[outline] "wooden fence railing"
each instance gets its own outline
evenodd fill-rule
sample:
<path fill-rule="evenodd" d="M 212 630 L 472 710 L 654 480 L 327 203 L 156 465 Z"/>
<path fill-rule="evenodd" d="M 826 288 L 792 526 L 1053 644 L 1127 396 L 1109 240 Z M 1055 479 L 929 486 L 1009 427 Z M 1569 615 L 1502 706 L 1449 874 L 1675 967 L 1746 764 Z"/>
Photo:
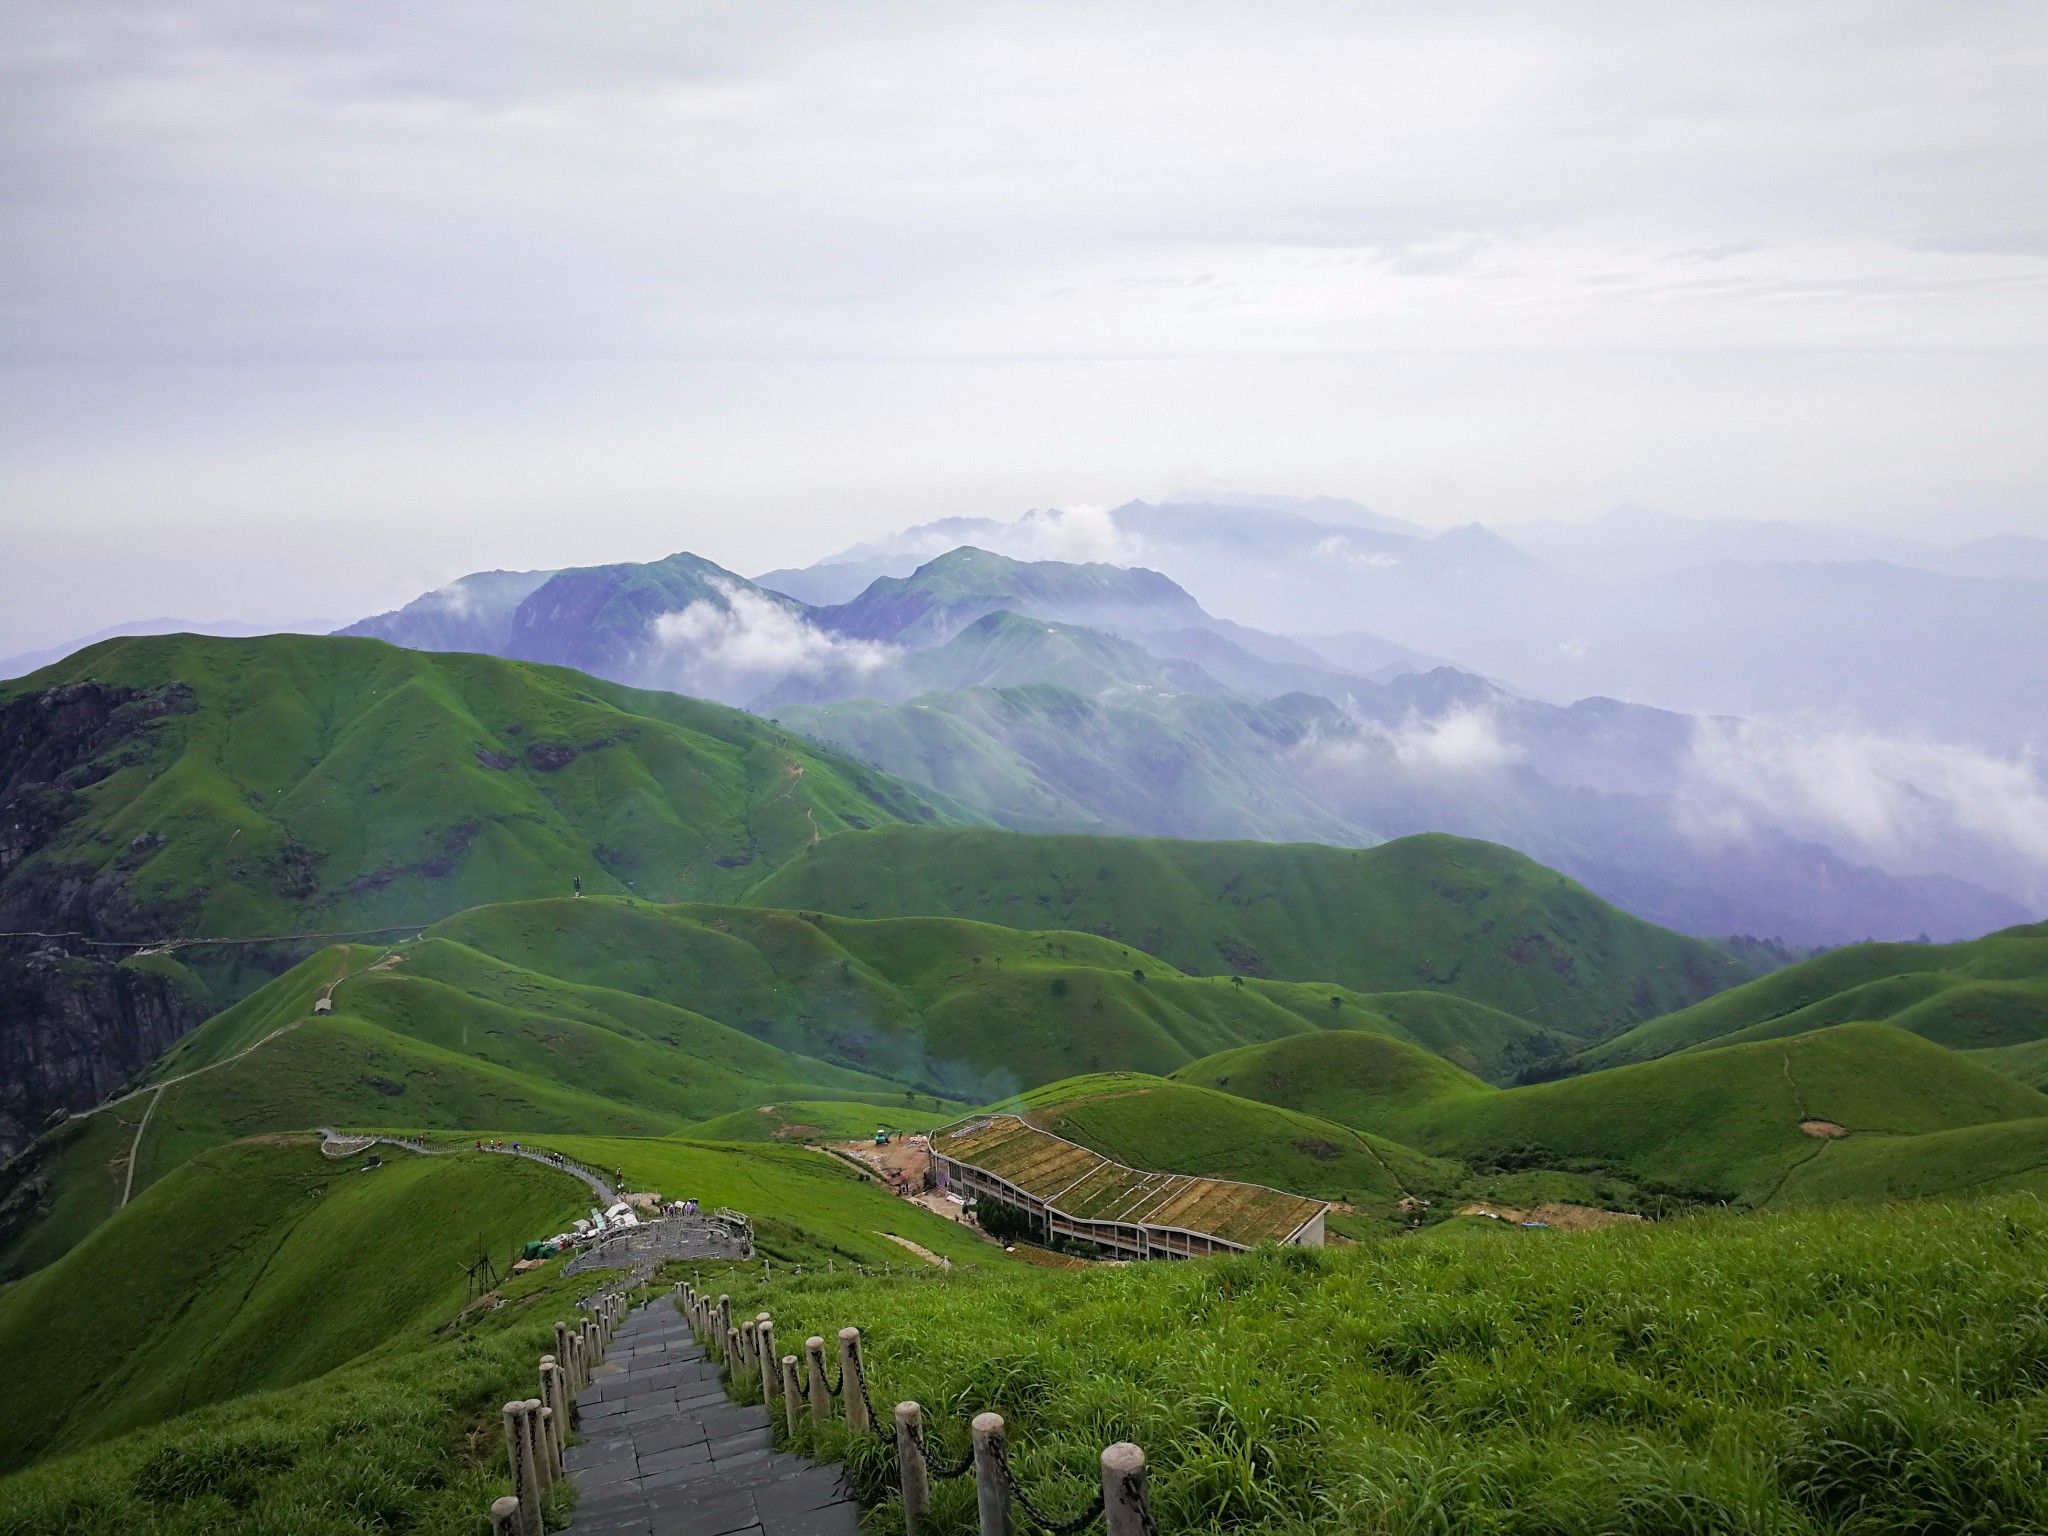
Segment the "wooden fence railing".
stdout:
<path fill-rule="evenodd" d="M 577 1325 L 555 1322 L 556 1351 L 539 1358 L 540 1397 L 505 1403 L 502 1418 L 514 1492 L 495 1501 L 490 1508 L 492 1536 L 544 1536 L 541 1498 L 565 1472 L 564 1458 L 574 1399 L 588 1385 L 629 1305 L 628 1297 L 623 1293 L 598 1298 L 592 1305 L 592 1315 Z"/>
<path fill-rule="evenodd" d="M 834 1420 L 833 1399 L 839 1399 L 848 1432 L 894 1442 L 907 1536 L 918 1536 L 929 1520 L 931 1482 L 974 1474 L 981 1536 L 1013 1536 L 1016 1507 L 1046 1536 L 1074 1536 L 1102 1517 L 1108 1536 L 1159 1536 L 1150 1511 L 1145 1453 L 1128 1442 L 1107 1446 L 1100 1454 L 1101 1490 L 1087 1509 L 1061 1520 L 1045 1514 L 1027 1494 L 1010 1465 L 1005 1423 L 999 1414 L 984 1412 L 971 1421 L 971 1455 L 952 1467 L 935 1460 L 926 1441 L 922 1406 L 913 1400 L 894 1405 L 892 1428 L 884 1427 L 869 1398 L 859 1329 L 842 1327 L 837 1336 L 838 1381 L 829 1379 L 824 1338 L 806 1338 L 802 1364 L 795 1354 L 777 1354 L 773 1317 L 767 1312 L 734 1324 L 729 1293 L 711 1297 L 686 1282 L 675 1287 L 675 1303 L 708 1353 L 724 1361 L 734 1390 L 753 1388 L 771 1411 L 780 1402 L 789 1435 L 795 1436 L 806 1413 L 814 1425 Z"/>

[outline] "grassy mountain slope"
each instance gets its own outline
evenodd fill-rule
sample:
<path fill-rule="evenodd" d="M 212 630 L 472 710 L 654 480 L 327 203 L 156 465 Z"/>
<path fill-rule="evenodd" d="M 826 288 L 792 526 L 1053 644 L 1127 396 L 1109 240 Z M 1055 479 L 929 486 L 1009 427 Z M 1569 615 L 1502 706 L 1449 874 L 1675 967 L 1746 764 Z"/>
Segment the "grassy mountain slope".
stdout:
<path fill-rule="evenodd" d="M 140 1191 L 201 1150 L 248 1135 L 331 1126 L 467 1127 L 504 1134 L 574 1131 L 651 1136 L 760 1104 L 841 1099 L 873 1103 L 852 1118 L 955 1102 L 985 1102 L 1033 1085 L 1105 1069 L 1167 1072 L 1220 1050 L 1326 1028 L 1368 1028 L 1430 1043 L 1503 1078 L 1561 1043 L 1527 1025 L 1451 997 L 1370 995 L 1300 982 L 1189 977 L 1120 942 L 1082 933 L 1039 933 L 949 918 L 853 919 L 745 907 L 649 905 L 621 897 L 506 903 L 460 913 L 393 949 L 343 945 L 326 949 L 185 1036 L 147 1078 L 164 1087 L 58 1131 L 0 1176 L 0 1273 L 18 1274 L 50 1261 L 111 1211 L 134 1157 L 133 1189 Z"/>
<path fill-rule="evenodd" d="M 765 879 L 746 897 L 750 904 L 866 916 L 950 915 L 1026 927 L 1060 927 L 1100 933 L 1160 957 L 1184 972 L 1325 980 L 1365 992 L 1440 989 L 1592 1040 L 1708 995 L 1742 972 L 1711 947 L 1628 917 L 1563 877 L 1499 846 L 1442 836 L 1419 836 L 1360 851 L 1300 845 L 1180 842 L 949 830 L 911 836 L 880 830 L 822 840 Z"/>
<path fill-rule="evenodd" d="M 696 1198 L 708 1209 L 726 1206 L 746 1212 L 754 1222 L 757 1250 L 778 1263 L 823 1264 L 828 1258 L 871 1266 L 906 1263 L 908 1252 L 889 1235 L 907 1238 L 957 1264 L 1002 1266 L 1004 1256 L 971 1229 L 893 1196 L 845 1163 L 804 1146 L 715 1143 L 659 1138 L 547 1137 L 542 1144 L 594 1167 L 622 1169 L 629 1188 L 656 1191 L 668 1198 Z"/>
<path fill-rule="evenodd" d="M 497 1407 L 531 1388 L 534 1358 L 553 1347 L 552 1321 L 574 1317 L 573 1298 L 618 1280 L 617 1273 L 565 1278 L 560 1262 L 498 1285 L 503 1307 L 467 1309 L 462 1267 L 484 1242 L 502 1269 L 520 1241 L 553 1231 L 588 1202 L 581 1185 L 557 1172 L 512 1158 L 382 1151 L 384 1165 L 365 1172 L 368 1156 L 329 1163 L 306 1144 L 278 1138 L 214 1151 L 163 1182 L 52 1271 L 0 1295 L 0 1365 L 19 1386 L 0 1406 L 0 1467 L 47 1459 L 0 1481 L 0 1534 L 89 1536 L 147 1530 L 252 1536 L 285 1531 L 371 1530 L 466 1536 L 506 1483 Z M 842 1165 L 804 1149 L 569 1139 L 553 1145 L 591 1162 L 626 1166 L 637 1186 L 741 1206 L 754 1216 L 760 1249 L 779 1264 L 917 1265 L 890 1232 L 989 1272 L 1012 1264 L 961 1226 L 895 1199 Z"/>
<path fill-rule="evenodd" d="M 1760 1204 L 1777 1199 L 1874 1199 L 1898 1193 L 1972 1187 L 1957 1161 L 1979 1131 L 2001 1150 L 1999 1167 L 2019 1168 L 2029 1147 L 2048 1148 L 2048 1097 L 1952 1052 L 1889 1025 L 1858 1023 L 1779 1040 L 1688 1053 L 1549 1083 L 1498 1091 L 1403 1041 L 1363 1032 L 1328 1032 L 1229 1051 L 1185 1067 L 1175 1078 L 1368 1130 L 1481 1171 L 1550 1170 L 1621 1178 L 1643 1193 Z M 1829 1122 L 1847 1138 L 1810 1135 L 1801 1122 Z M 1986 1187 L 2006 1187 L 1985 1173 Z"/>
<path fill-rule="evenodd" d="M 1173 1080 L 1303 1112 L 1349 1126 L 1387 1124 L 1440 1099 L 1493 1092 L 1489 1085 L 1442 1058 L 1399 1039 L 1360 1031 L 1331 1031 L 1226 1051 L 1195 1062 L 1173 1074 Z"/>
<path fill-rule="evenodd" d="M 942 643 L 987 614 L 1004 611 L 1039 619 L 1115 631 L 1186 626 L 1206 619 L 1198 603 L 1184 590 L 1157 572 L 1096 563 L 1024 562 L 965 546 L 935 558 L 906 578 L 881 577 L 850 602 L 813 611 L 820 626 L 850 636 L 921 649 Z"/>
<path fill-rule="evenodd" d="M 735 1312 L 773 1311 L 780 1335 L 825 1334 L 858 1317 L 878 1401 L 920 1400 L 942 1453 L 960 1453 L 964 1415 L 988 1405 L 1007 1419 L 1020 1479 L 1052 1511 L 1080 1509 L 1099 1480 L 1095 1459 L 1109 1434 L 1142 1444 L 1150 1460 L 1152 1507 L 1161 1531 L 1338 1533 L 1805 1533 L 1844 1536 L 1910 1531 L 2032 1531 L 2048 1526 L 2039 1432 L 2048 1404 L 2041 1372 L 2040 1277 L 2048 1246 L 2037 1202 L 2009 1198 L 1995 1203 L 1705 1218 L 1574 1235 L 1490 1231 L 1473 1240 L 1377 1243 L 1333 1252 L 1277 1251 L 1196 1264 L 1127 1265 L 1075 1276 L 1011 1271 L 914 1286 L 809 1276 L 735 1290 Z M 972 1488 L 937 1484 L 936 1529 L 973 1529 Z M 851 1469 L 868 1495 L 887 1502 L 891 1469 L 881 1457 L 853 1456 Z"/>
<path fill-rule="evenodd" d="M 2048 923 L 2008 929 L 1971 942 L 1944 945 L 1868 944 L 1828 952 L 1641 1025 L 1583 1054 L 1579 1064 L 1592 1069 L 1651 1059 L 1689 1049 L 1802 1033 L 1846 1021 L 1883 1020 L 1957 1050 L 2010 1047 L 2048 1038 Z"/>
<path fill-rule="evenodd" d="M 7 693 L 47 691 L 85 680 L 158 694 L 166 712 L 101 755 L 47 813 L 47 838 L 8 872 L 0 900 L 62 908 L 44 887 L 85 885 L 103 893 L 109 927 L 146 934 L 238 935 L 347 930 L 431 920 L 483 901 L 562 893 L 579 876 L 587 889 L 677 898 L 735 894 L 820 833 L 941 814 L 912 792 L 740 712 L 671 695 L 638 692 L 567 671 L 477 656 L 412 653 L 369 640 L 281 636 L 241 641 L 177 636 L 108 641 L 7 686 Z"/>
<path fill-rule="evenodd" d="M 1308 731 L 1283 700 L 1263 704 L 1218 695 L 1215 683 L 1170 694 L 1078 686 L 1041 682 L 928 695 L 894 706 L 867 699 L 777 710 L 777 718 L 831 749 L 938 789 L 1011 830 L 1109 832 L 1210 839 L 1245 838 L 1358 846 L 1382 841 L 1371 820 L 1334 805 L 1325 785 L 1305 781 L 1295 752 Z"/>
<path fill-rule="evenodd" d="M 306 1381 L 384 1343 L 394 1333 L 451 1316 L 464 1300 L 463 1265 L 477 1255 L 479 1240 L 502 1259 L 516 1241 L 558 1230 L 586 1204 L 575 1180 L 534 1164 L 470 1155 L 442 1158 L 397 1154 L 378 1168 L 328 1162 L 303 1142 L 218 1149 L 192 1161 L 50 1268 L 0 1294 L 0 1359 L 7 1360 L 14 1389 L 0 1397 L 0 1470 L 241 1393 Z"/>
<path fill-rule="evenodd" d="M 1138 1073 L 1107 1073 L 1046 1085 L 1001 1106 L 1024 1114 L 1033 1123 L 1133 1168 L 1232 1179 L 1355 1205 L 1374 1218 L 1390 1217 L 1395 1203 L 1414 1188 L 1434 1189 L 1448 1172 L 1406 1148 L 1314 1116 L 1198 1086 Z"/>
<path fill-rule="evenodd" d="M 1754 1204 L 1770 1200 L 1791 1169 L 1834 1148 L 1800 1129 L 1802 1121 L 1829 1122 L 1856 1136 L 1911 1137 L 1976 1125 L 2048 1116 L 2048 1097 L 1889 1024 L 1841 1025 L 1806 1035 L 1679 1055 L 1580 1077 L 1498 1092 L 1439 1099 L 1393 1111 L 1367 1125 L 1431 1152 L 1497 1166 L 1586 1165 L 1625 1170 L 1646 1186 Z"/>
<path fill-rule="evenodd" d="M 2002 1192 L 2024 1192 L 2048 1198 L 2048 1119 L 2035 1117 L 1904 1136 L 1855 1137 L 1826 1144 L 1821 1152 L 1795 1166 L 1773 1201 L 1776 1205 L 1830 1204 L 1848 1201 L 1970 1198 Z"/>
<path fill-rule="evenodd" d="M 792 1142 L 805 1143 L 868 1139 L 878 1128 L 914 1132 L 928 1131 L 957 1118 L 949 1112 L 895 1105 L 869 1104 L 851 1101 L 787 1101 L 734 1111 L 695 1124 L 676 1134 L 691 1140 L 718 1142 Z"/>

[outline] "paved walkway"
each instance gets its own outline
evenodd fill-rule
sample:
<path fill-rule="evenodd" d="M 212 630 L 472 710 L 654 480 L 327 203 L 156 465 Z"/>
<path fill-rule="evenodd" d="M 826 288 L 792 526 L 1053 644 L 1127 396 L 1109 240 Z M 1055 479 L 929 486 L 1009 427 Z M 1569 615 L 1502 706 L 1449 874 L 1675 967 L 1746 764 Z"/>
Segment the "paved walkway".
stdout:
<path fill-rule="evenodd" d="M 579 1497 L 570 1530 L 590 1536 L 859 1536 L 859 1511 L 836 1466 L 821 1466 L 801 1456 L 774 1450 L 767 1409 L 730 1402 L 720 1384 L 720 1368 L 708 1359 L 666 1296 L 635 1311 L 619 1329 L 590 1387 L 577 1398 L 583 1444 L 569 1448 L 566 1462 Z"/>

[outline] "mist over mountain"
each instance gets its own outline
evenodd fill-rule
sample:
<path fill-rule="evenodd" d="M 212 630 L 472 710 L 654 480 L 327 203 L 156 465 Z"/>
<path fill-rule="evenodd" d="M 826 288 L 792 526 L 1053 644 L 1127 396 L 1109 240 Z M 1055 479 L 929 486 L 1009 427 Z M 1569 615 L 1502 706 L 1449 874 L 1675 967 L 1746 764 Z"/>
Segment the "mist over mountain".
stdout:
<path fill-rule="evenodd" d="M 1100 559 L 1155 568 L 1187 589 L 1214 616 L 1306 640 L 1330 660 L 1362 671 L 1361 656 L 1444 661 L 1558 703 L 1599 695 L 1703 714 L 1792 717 L 2011 754 L 2043 747 L 2041 713 L 2014 701 L 2048 697 L 2048 543 L 2012 535 L 1951 548 L 1782 523 L 1686 519 L 1626 507 L 1589 525 L 1526 524 L 1527 535 L 1472 525 L 1434 533 L 1331 499 L 1236 496 L 1032 512 L 1010 523 L 947 521 L 850 548 L 804 571 L 769 572 L 761 581 L 781 592 L 822 591 L 863 576 L 906 573 L 970 527 L 980 547 L 1026 559 Z"/>
<path fill-rule="evenodd" d="M 1687 713 L 1597 696 L 1560 706 L 1362 629 L 1298 640 L 1218 617 L 1169 574 L 1106 560 L 1028 559 L 957 545 L 836 602 L 815 606 L 686 553 L 653 563 L 472 577 L 351 630 L 428 648 L 447 642 L 748 707 L 1014 828 L 1367 845 L 1418 831 L 1446 831 L 1503 842 L 1557 867 L 1640 914 L 1695 934 L 1751 933 L 1809 946 L 1871 936 L 1959 938 L 2027 919 L 2048 901 L 2048 799 L 2027 762 L 1960 745 L 1918 745 L 1868 730 Z M 1158 546 L 1171 530 L 1235 553 L 1241 589 L 1275 577 L 1274 549 L 1329 566 L 1334 540 L 1387 539 L 1404 553 L 1378 572 L 1413 566 L 1435 591 L 1584 585 L 1476 527 L 1434 537 L 1372 528 L 1366 509 L 1335 503 L 1352 524 L 1315 523 L 1287 504 L 1244 509 L 1183 502 L 1161 507 L 1032 515 L 1009 525 L 959 520 L 906 532 L 893 552 L 870 546 L 821 573 L 906 563 L 917 546 L 972 530 L 1023 547 L 1066 546 L 1085 553 Z"/>
<path fill-rule="evenodd" d="M 1744 563 L 1878 561 L 1949 575 L 1970 577 L 2048 579 L 2048 541 L 2009 533 L 1950 545 L 1853 529 L 1773 520 L 1687 516 L 1625 503 L 1586 523 L 1545 520 L 1500 525 L 1496 530 L 1523 549 L 1570 573 L 1606 580 L 1641 580 L 1694 566 L 1730 561 Z"/>

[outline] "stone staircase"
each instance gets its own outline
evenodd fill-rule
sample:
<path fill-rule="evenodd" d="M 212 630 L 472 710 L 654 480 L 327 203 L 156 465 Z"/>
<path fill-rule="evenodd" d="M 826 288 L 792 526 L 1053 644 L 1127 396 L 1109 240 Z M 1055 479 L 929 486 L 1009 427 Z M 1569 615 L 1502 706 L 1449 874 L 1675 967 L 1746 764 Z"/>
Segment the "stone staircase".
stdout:
<path fill-rule="evenodd" d="M 570 1530 L 589 1536 L 859 1536 L 859 1510 L 837 1466 L 821 1466 L 801 1456 L 775 1451 L 767 1409 L 728 1401 L 717 1364 L 708 1359 L 666 1296 L 637 1309 L 617 1328 L 605 1363 L 576 1402 L 583 1444 L 569 1448 L 565 1463 L 579 1496 Z"/>

